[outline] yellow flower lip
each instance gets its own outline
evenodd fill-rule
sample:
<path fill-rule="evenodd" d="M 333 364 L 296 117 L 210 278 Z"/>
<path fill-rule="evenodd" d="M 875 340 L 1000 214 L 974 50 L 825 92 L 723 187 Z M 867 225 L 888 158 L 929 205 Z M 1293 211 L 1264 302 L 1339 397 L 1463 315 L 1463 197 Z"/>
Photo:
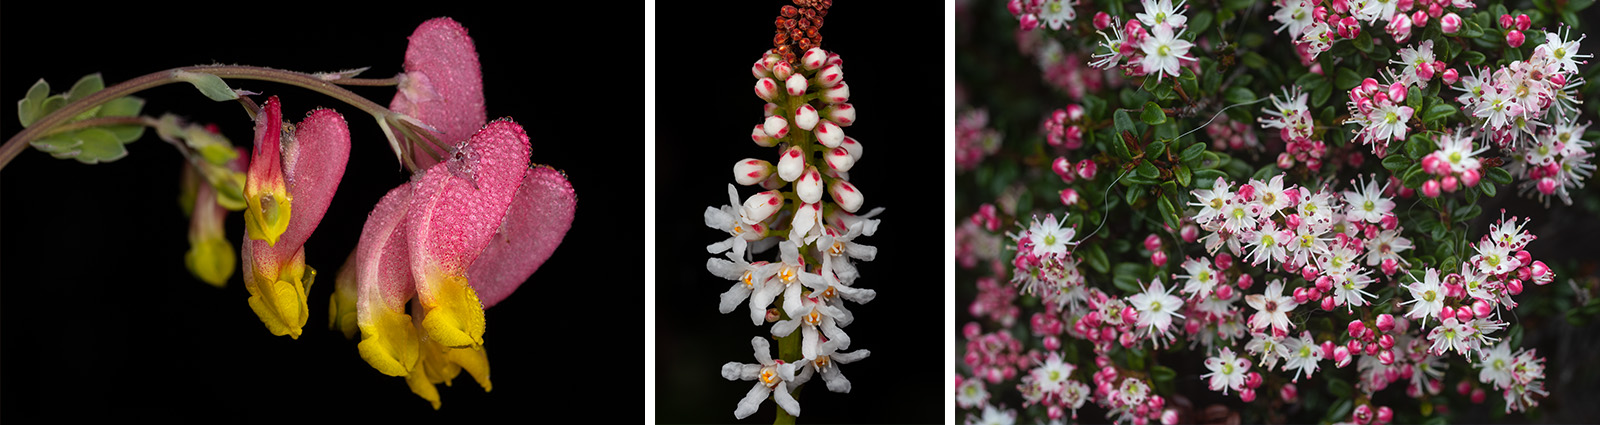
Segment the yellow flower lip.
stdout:
<path fill-rule="evenodd" d="M 435 290 L 432 297 L 424 296 L 422 300 L 427 312 L 422 322 L 422 328 L 428 337 L 447 347 L 459 348 L 482 346 L 485 329 L 485 320 L 482 305 L 478 298 L 475 290 L 469 286 L 465 276 L 452 275 L 443 277 L 437 284 L 431 285 Z"/>

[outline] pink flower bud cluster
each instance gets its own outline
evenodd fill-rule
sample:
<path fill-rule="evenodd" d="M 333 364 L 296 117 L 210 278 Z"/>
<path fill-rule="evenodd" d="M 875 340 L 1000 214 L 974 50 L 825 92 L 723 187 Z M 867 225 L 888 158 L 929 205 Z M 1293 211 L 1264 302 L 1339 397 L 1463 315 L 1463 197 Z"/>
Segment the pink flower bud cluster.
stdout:
<path fill-rule="evenodd" d="M 1094 386 L 1093 396 L 1096 404 L 1108 410 L 1106 419 L 1122 423 L 1131 423 L 1137 425 L 1145 425 L 1158 420 L 1163 423 L 1176 422 L 1176 414 L 1169 414 L 1165 410 L 1165 398 L 1159 395 L 1151 394 L 1153 390 L 1146 380 L 1120 374 L 1111 358 L 1101 354 L 1096 359 L 1096 363 L 1101 369 L 1092 375 Z"/>
<path fill-rule="evenodd" d="M 1432 198 L 1440 196 L 1441 192 L 1452 193 L 1461 187 L 1475 187 L 1481 180 L 1481 166 L 1476 156 L 1489 148 L 1485 147 L 1473 150 L 1472 140 L 1476 137 L 1459 128 L 1455 133 L 1439 136 L 1436 141 L 1438 150 L 1422 158 L 1421 162 L 1423 171 L 1433 176 L 1424 183 L 1421 189 L 1424 196 Z"/>
<path fill-rule="evenodd" d="M 1017 388 L 1024 398 L 1024 408 L 1037 404 L 1045 406 L 1047 416 L 1053 420 L 1063 420 L 1070 409 L 1072 418 L 1076 419 L 1076 412 L 1091 396 L 1090 386 L 1069 377 L 1077 368 L 1074 364 L 1063 362 L 1056 348 L 1045 347 L 1051 352 L 1049 357 L 1034 363 L 1038 365 L 1022 378 Z M 1036 352 L 1032 352 L 1036 356 L 1042 356 Z"/>
<path fill-rule="evenodd" d="M 1105 75 L 1101 70 L 1090 67 L 1077 52 L 1066 52 L 1060 41 L 1051 38 L 1035 41 L 1040 44 L 1039 49 L 1034 53 L 1044 81 L 1049 85 L 1067 94 L 1070 99 L 1079 100 L 1087 93 L 1101 91 L 1106 82 Z M 1018 38 L 1045 37 L 1039 33 L 1018 33 Z"/>
<path fill-rule="evenodd" d="M 956 145 L 955 152 L 958 171 L 965 171 L 973 169 L 986 157 L 997 152 L 1003 140 L 1003 134 L 994 129 L 989 127 L 988 114 L 985 109 L 981 108 L 967 111 L 959 116 L 956 123 L 955 136 Z"/>
<path fill-rule="evenodd" d="M 955 243 L 957 264 L 964 269 L 976 269 L 982 261 L 993 275 L 1002 275 L 1007 272 L 1006 261 L 1000 258 L 1000 254 L 1005 243 L 1002 236 L 989 231 L 975 220 L 970 220 L 957 227 L 955 234 Z"/>
<path fill-rule="evenodd" d="M 978 278 L 977 283 L 979 294 L 969 307 L 969 313 L 976 317 L 985 318 L 999 323 L 1002 327 L 1007 328 L 1014 324 L 1020 312 L 1018 307 L 1013 303 L 1018 293 L 1014 286 L 1001 283 L 993 277 L 987 276 Z"/>
<path fill-rule="evenodd" d="M 1072 239 L 1076 236 L 1076 228 L 1058 220 L 1050 213 L 1042 223 L 1035 216 L 1030 224 L 1019 233 L 1010 235 L 1015 243 L 1016 254 L 1012 261 L 1014 271 L 1011 282 L 1023 288 L 1023 293 L 1040 297 L 1055 311 L 1062 309 L 1070 301 L 1082 301 L 1085 280 L 1078 267 L 1080 261 L 1071 253 L 1071 247 L 1078 243 Z"/>
<path fill-rule="evenodd" d="M 1084 130 L 1082 125 L 1085 112 L 1083 106 L 1072 104 L 1064 108 L 1053 111 L 1043 124 L 1043 132 L 1049 145 L 1058 149 L 1076 150 L 1082 147 Z"/>
<path fill-rule="evenodd" d="M 1559 122 L 1549 128 L 1537 131 L 1531 142 L 1524 149 L 1508 148 L 1503 150 L 1511 160 L 1506 169 L 1523 180 L 1519 185 L 1519 192 L 1540 199 L 1548 206 L 1551 198 L 1558 198 L 1568 205 L 1572 205 L 1571 192 L 1584 186 L 1588 177 L 1592 175 L 1595 167 L 1591 160 L 1595 155 L 1591 150 L 1594 143 L 1580 139 L 1589 124 L 1568 124 Z"/>
<path fill-rule="evenodd" d="M 1198 72 L 1198 63 L 1196 58 L 1188 54 L 1194 43 L 1180 37 L 1186 28 L 1187 18 L 1183 13 L 1185 7 L 1181 0 L 1176 5 L 1170 0 L 1144 1 L 1145 12 L 1136 14 L 1136 19 L 1124 23 L 1118 18 L 1112 18 L 1112 24 L 1098 30 L 1103 41 L 1097 42 L 1096 53 L 1092 55 L 1091 67 L 1106 69 L 1121 66 L 1127 75 L 1137 76 L 1154 74 L 1158 78 L 1179 76 L 1181 67 L 1187 66 Z M 1113 34 L 1106 34 L 1104 28 L 1110 28 Z M 1097 28 L 1101 19 L 1096 16 Z"/>
<path fill-rule="evenodd" d="M 1382 85 L 1372 78 L 1366 78 L 1361 84 L 1350 90 L 1348 105 L 1351 115 L 1343 124 L 1357 124 L 1362 127 L 1354 131 L 1354 142 L 1372 145 L 1373 153 L 1381 157 L 1386 156 L 1388 145 L 1391 141 L 1403 141 L 1406 137 L 1410 121 L 1415 111 L 1410 107 L 1404 105 L 1408 92 L 1408 88 L 1404 81 L 1396 81 L 1387 85 Z"/>
<path fill-rule="evenodd" d="M 1205 130 L 1212 140 L 1212 149 L 1219 150 L 1253 151 L 1264 149 L 1256 134 L 1247 122 L 1235 121 L 1223 114 L 1212 125 L 1206 126 Z"/>
<path fill-rule="evenodd" d="M 1021 31 L 1031 31 L 1043 25 L 1047 25 L 1051 30 L 1071 30 L 1071 21 L 1076 20 L 1076 12 L 1074 7 L 1078 4 L 1077 0 L 1010 0 L 1007 4 L 1008 12 L 1018 19 Z"/>
<path fill-rule="evenodd" d="M 1286 151 L 1279 155 L 1277 164 L 1280 168 L 1287 169 L 1292 168 L 1297 162 L 1306 164 L 1307 168 L 1313 171 L 1321 170 L 1322 158 L 1326 153 L 1326 146 L 1321 139 L 1313 140 L 1315 125 L 1307 105 L 1308 96 L 1297 86 L 1285 90 L 1283 100 L 1274 95 L 1269 96 L 1274 106 L 1262 109 L 1266 116 L 1257 118 L 1263 129 L 1275 128 L 1279 130 L 1279 135 L 1286 145 Z"/>
<path fill-rule="evenodd" d="M 981 327 L 974 323 L 969 323 L 963 327 L 963 335 L 967 340 L 963 363 L 972 369 L 975 376 L 992 384 L 998 384 L 1004 381 L 1016 379 L 1019 367 L 1031 367 L 1031 359 L 1022 353 L 1022 341 L 1013 338 L 1009 332 L 1003 330 L 981 335 Z"/>

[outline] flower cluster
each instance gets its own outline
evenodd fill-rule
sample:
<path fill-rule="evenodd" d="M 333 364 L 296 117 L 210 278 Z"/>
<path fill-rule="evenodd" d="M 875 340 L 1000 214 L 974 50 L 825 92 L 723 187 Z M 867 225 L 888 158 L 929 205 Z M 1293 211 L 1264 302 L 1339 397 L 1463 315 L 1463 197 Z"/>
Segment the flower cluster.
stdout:
<path fill-rule="evenodd" d="M 989 127 L 987 110 L 981 108 L 964 112 L 957 120 L 956 129 L 956 161 L 958 170 L 968 170 L 999 149 L 1003 138 L 999 132 Z M 763 126 L 757 126 L 751 137 L 761 144 L 764 138 L 771 137 L 765 133 Z"/>
<path fill-rule="evenodd" d="M 1071 302 L 1081 303 L 1086 299 L 1084 289 L 1084 278 L 1078 269 L 1080 260 L 1071 254 L 1071 246 L 1077 243 L 1073 239 L 1077 229 L 1057 220 L 1052 213 L 1042 222 L 1035 216 L 1031 224 L 1019 233 L 1010 235 L 1015 243 L 1016 254 L 1011 263 L 1014 269 L 1012 282 L 1021 287 L 1024 294 L 1036 296 L 1044 300 L 1055 310 L 1060 310 Z"/>
<path fill-rule="evenodd" d="M 866 303 L 875 298 L 876 291 L 855 286 L 860 274 L 853 262 L 874 260 L 878 249 L 856 241 L 877 231 L 880 208 L 858 216 L 864 196 L 849 180 L 849 173 L 861 157 L 861 144 L 843 133 L 856 119 L 839 55 L 812 46 L 790 62 L 777 48 L 766 52 L 752 65 L 756 95 L 765 101 L 765 120 L 752 130 L 752 139 L 758 146 L 778 148 L 777 163 L 749 157 L 733 164 L 733 177 L 737 184 L 768 189 L 740 201 L 736 186 L 728 185 L 729 205 L 705 208 L 705 225 L 728 234 L 728 239 L 707 246 L 708 253 L 726 258 L 709 258 L 705 267 L 712 273 L 735 283 L 721 295 L 719 310 L 726 315 L 746 304 L 752 325 L 771 323 L 770 334 L 779 340 L 780 360 L 772 360 L 764 336 L 753 341 L 760 364 L 727 363 L 722 375 L 729 380 L 757 380 L 748 396 L 739 403 L 733 415 L 741 419 L 751 415 L 769 394 L 790 415 L 799 416 L 801 407 L 788 392 L 818 373 L 831 391 L 848 393 L 852 387 L 838 366 L 868 357 L 869 350 L 846 351 L 853 343 L 844 329 L 856 319 L 845 302 Z M 772 261 L 751 261 L 775 247 L 779 255 Z M 979 110 L 972 134 L 982 133 L 984 117 Z M 785 16 L 793 14 L 786 6 Z"/>
<path fill-rule="evenodd" d="M 1007 4 L 1007 10 L 1019 20 L 1021 31 L 1031 31 L 1039 27 L 1041 23 L 1053 30 L 1064 30 L 1071 29 L 1071 21 L 1076 20 L 1075 6 L 1079 3 L 1075 0 L 1010 0 Z"/>
<path fill-rule="evenodd" d="M 1360 85 L 1350 90 L 1348 106 L 1352 116 L 1343 123 L 1348 124 L 1357 124 L 1361 127 L 1355 131 L 1355 142 L 1371 145 L 1373 153 L 1381 157 L 1387 155 L 1390 142 L 1405 140 L 1408 130 L 1408 124 L 1415 112 L 1414 108 L 1404 104 L 1409 88 L 1404 80 L 1395 81 L 1385 86 L 1372 78 L 1366 78 Z"/>
<path fill-rule="evenodd" d="M 1299 87 L 1286 89 L 1282 101 L 1275 95 L 1269 96 L 1273 104 L 1273 108 L 1264 108 L 1263 112 L 1271 117 L 1257 118 L 1263 129 L 1278 129 L 1280 138 L 1285 142 L 1286 151 L 1278 156 L 1277 165 L 1281 168 L 1286 169 L 1291 168 L 1298 162 L 1306 164 L 1307 168 L 1313 171 L 1321 170 L 1322 159 L 1327 149 L 1322 140 L 1313 139 L 1315 125 L 1307 105 L 1308 95 L 1301 92 Z"/>
<path fill-rule="evenodd" d="M 1093 56 L 1092 66 L 1105 69 L 1120 66 L 1131 76 L 1155 74 L 1159 80 L 1164 76 L 1178 77 L 1180 66 L 1195 63 L 1196 59 L 1188 54 L 1193 45 L 1189 40 L 1179 38 L 1183 33 L 1188 18 L 1182 14 L 1183 3 L 1174 6 L 1170 0 L 1143 0 L 1144 12 L 1136 14 L 1137 19 L 1128 21 L 1125 27 L 1119 18 L 1112 18 L 1110 25 L 1101 25 L 1106 20 L 1096 17 L 1096 27 L 1104 41 L 1100 42 L 1097 50 L 1104 50 Z M 1113 34 L 1107 35 L 1104 30 L 1109 27 Z"/>
<path fill-rule="evenodd" d="M 1481 164 L 1475 157 L 1488 149 L 1486 147 L 1473 150 L 1473 136 L 1462 129 L 1458 129 L 1452 134 L 1442 135 L 1437 138 L 1438 149 L 1421 160 L 1423 171 L 1437 177 L 1428 179 L 1422 186 L 1422 195 L 1429 197 L 1439 197 L 1441 191 L 1454 192 L 1461 187 L 1476 187 L 1481 178 Z"/>

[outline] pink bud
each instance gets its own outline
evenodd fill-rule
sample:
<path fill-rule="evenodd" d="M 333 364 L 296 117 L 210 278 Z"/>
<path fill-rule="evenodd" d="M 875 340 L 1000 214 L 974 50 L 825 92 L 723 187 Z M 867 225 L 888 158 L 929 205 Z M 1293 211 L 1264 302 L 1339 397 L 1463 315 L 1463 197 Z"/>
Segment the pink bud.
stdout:
<path fill-rule="evenodd" d="M 1288 169 L 1292 168 L 1295 164 L 1294 158 L 1286 152 L 1282 152 L 1278 157 L 1276 161 L 1276 165 L 1281 169 Z"/>
<path fill-rule="evenodd" d="M 1437 180 L 1433 179 L 1429 179 L 1422 185 L 1422 192 L 1425 197 L 1434 198 L 1440 196 L 1441 186 Z"/>
<path fill-rule="evenodd" d="M 1163 267 L 1167 264 L 1168 257 L 1165 251 L 1154 251 L 1151 257 L 1152 264 L 1158 267 Z"/>
<path fill-rule="evenodd" d="M 1071 167 L 1071 162 L 1064 157 L 1058 157 L 1052 161 L 1052 169 L 1064 182 L 1071 183 L 1076 176 Z"/>
<path fill-rule="evenodd" d="M 784 203 L 781 193 L 777 191 L 768 191 L 755 194 L 750 197 L 743 203 L 741 213 L 743 220 L 747 223 L 752 224 L 760 222 L 768 218 L 776 212 Z"/>
<path fill-rule="evenodd" d="M 1332 278 L 1328 276 L 1321 276 L 1315 280 L 1315 288 L 1320 291 L 1330 291 L 1332 288 Z"/>
<path fill-rule="evenodd" d="M 1233 292 L 1233 287 L 1228 285 L 1220 285 L 1216 287 L 1214 292 L 1217 298 L 1226 300 L 1232 298 Z"/>
<path fill-rule="evenodd" d="M 1231 254 L 1224 252 L 1216 255 L 1215 262 L 1217 268 L 1223 270 L 1229 269 L 1233 264 L 1234 259 Z"/>
<path fill-rule="evenodd" d="M 1246 375 L 1245 384 L 1248 388 L 1254 389 L 1262 385 L 1263 381 L 1262 377 L 1259 373 L 1255 371 L 1251 371 Z"/>
<path fill-rule="evenodd" d="M 751 69 L 753 77 L 758 79 L 771 76 L 770 71 L 765 65 L 765 59 L 763 58 L 754 62 Z"/>
<path fill-rule="evenodd" d="M 1377 409 L 1376 418 L 1378 423 L 1383 424 L 1391 422 L 1393 418 L 1393 411 L 1390 407 L 1386 406 L 1382 406 Z"/>
<path fill-rule="evenodd" d="M 1193 223 L 1186 223 L 1180 230 L 1180 237 L 1187 243 L 1194 243 L 1198 237 L 1198 226 Z"/>
<path fill-rule="evenodd" d="M 1032 14 L 1025 14 L 1020 17 L 1020 26 L 1023 31 L 1030 31 L 1038 27 L 1039 22 L 1037 17 Z"/>
<path fill-rule="evenodd" d="M 1354 409 L 1351 417 L 1353 422 L 1364 425 L 1368 423 L 1373 418 L 1373 412 L 1368 404 L 1363 404 Z"/>
<path fill-rule="evenodd" d="M 764 180 L 774 172 L 774 168 L 770 162 L 752 158 L 747 158 L 736 163 L 733 170 L 735 179 L 738 184 L 747 186 L 757 184 Z"/>
<path fill-rule="evenodd" d="M 1418 66 L 1415 70 L 1416 74 L 1419 79 L 1424 81 L 1429 80 L 1433 78 L 1435 72 L 1432 66 Z"/>
<path fill-rule="evenodd" d="M 1348 341 L 1340 348 L 1346 348 L 1349 352 L 1356 353 L 1360 353 L 1363 347 L 1361 341 L 1353 339 Z M 1330 352 L 1325 353 L 1325 357 L 1332 357 L 1332 353 Z"/>
<path fill-rule="evenodd" d="M 1381 264 L 1381 270 L 1384 274 L 1388 276 L 1392 276 L 1398 269 L 1399 263 L 1393 258 L 1386 258 Z"/>
<path fill-rule="evenodd" d="M 1105 11 L 1101 11 L 1094 14 L 1092 21 L 1093 25 L 1096 30 L 1103 30 L 1109 27 L 1112 22 L 1111 17 Z"/>
<path fill-rule="evenodd" d="M 1180 422 L 1180 418 L 1178 412 L 1174 409 L 1168 409 L 1161 412 L 1160 420 L 1163 425 L 1174 425 Z"/>
<path fill-rule="evenodd" d="M 1393 213 L 1389 213 L 1380 218 L 1380 224 L 1384 230 L 1393 230 L 1397 228 L 1398 224 L 1398 218 Z M 1369 227 L 1369 238 L 1375 237 L 1371 235 L 1376 233 L 1376 230 Z"/>
<path fill-rule="evenodd" d="M 775 100 L 778 90 L 777 82 L 771 78 L 761 78 L 755 83 L 754 90 L 757 95 L 762 99 L 769 101 Z"/>
<path fill-rule="evenodd" d="M 1428 15 L 1435 18 L 1440 17 L 1443 12 L 1443 6 L 1439 3 L 1434 3 L 1429 5 L 1427 9 Z"/>
<path fill-rule="evenodd" d="M 1440 169 L 1440 165 L 1445 162 L 1438 157 L 1438 153 L 1436 153 L 1427 155 L 1420 161 L 1423 171 L 1430 174 L 1443 174 Z M 1448 172 L 1448 166 L 1446 166 L 1444 172 Z"/>
<path fill-rule="evenodd" d="M 1150 234 L 1144 239 L 1143 244 L 1146 250 L 1155 251 L 1160 250 L 1162 245 L 1161 240 L 1158 235 L 1154 234 Z"/>
<path fill-rule="evenodd" d="M 1305 304 L 1309 299 L 1309 295 L 1306 287 L 1298 287 L 1294 289 L 1292 294 L 1295 301 L 1300 304 Z"/>
<path fill-rule="evenodd" d="M 1084 117 L 1085 111 L 1083 107 L 1077 104 L 1070 104 L 1066 106 L 1064 111 L 1066 120 L 1077 121 Z"/>
<path fill-rule="evenodd" d="M 1521 279 L 1512 279 L 1506 283 L 1506 291 L 1512 295 L 1518 295 L 1523 289 L 1523 285 Z"/>
<path fill-rule="evenodd" d="M 1391 101 L 1397 103 L 1403 103 L 1408 93 L 1407 88 L 1402 82 L 1395 82 L 1388 87 L 1388 96 Z"/>
<path fill-rule="evenodd" d="M 1363 332 L 1366 328 L 1366 325 L 1360 319 L 1356 319 L 1349 322 L 1346 329 L 1352 338 L 1360 338 Z"/>
<path fill-rule="evenodd" d="M 1342 368 L 1348 365 L 1352 359 L 1350 352 L 1345 346 L 1339 346 L 1334 351 L 1333 359 L 1334 359 L 1336 368 Z"/>
<path fill-rule="evenodd" d="M 856 119 L 856 111 L 850 103 L 843 103 L 827 107 L 823 112 L 827 118 L 842 127 L 847 127 L 853 124 Z"/>
<path fill-rule="evenodd" d="M 1412 13 L 1411 18 L 1413 25 L 1418 28 L 1422 28 L 1426 26 L 1428 19 L 1428 13 L 1424 10 L 1418 9 Z"/>
<path fill-rule="evenodd" d="M 1082 147 L 1083 131 L 1081 127 L 1082 126 L 1074 125 L 1068 127 L 1065 131 L 1065 142 L 1064 147 L 1070 150 L 1075 150 Z"/>
<path fill-rule="evenodd" d="M 774 63 L 770 69 L 772 70 L 773 76 L 776 80 L 789 80 L 794 74 L 792 66 L 786 61 L 779 61 Z"/>
<path fill-rule="evenodd" d="M 1379 344 L 1375 342 L 1368 342 L 1365 347 L 1365 354 L 1371 356 L 1376 355 L 1381 348 Z M 1367 335 L 1370 339 L 1371 333 L 1370 328 Z"/>
<path fill-rule="evenodd" d="M 1482 388 L 1478 388 L 1471 391 L 1470 399 L 1472 403 L 1477 404 L 1481 404 L 1485 401 L 1486 397 L 1486 392 Z M 1527 15 L 1523 15 L 1524 17 Z"/>
<path fill-rule="evenodd" d="M 1066 206 L 1076 205 L 1079 201 L 1079 195 L 1073 188 L 1065 188 L 1060 193 L 1060 201 Z"/>
<path fill-rule="evenodd" d="M 1255 390 L 1251 388 L 1247 388 L 1240 391 L 1239 394 L 1241 400 L 1247 403 L 1253 402 L 1255 399 Z"/>
<path fill-rule="evenodd" d="M 1237 280 L 1237 284 L 1240 289 L 1248 290 L 1253 283 L 1253 276 L 1246 274 L 1241 274 Z"/>
<path fill-rule="evenodd" d="M 1370 77 L 1363 80 L 1362 84 L 1359 87 L 1365 95 L 1362 96 L 1373 94 L 1378 92 L 1380 88 L 1380 84 L 1373 78 Z"/>
<path fill-rule="evenodd" d="M 1048 335 L 1043 338 L 1043 344 L 1047 351 L 1054 351 L 1060 348 L 1060 340 L 1054 335 Z"/>
<path fill-rule="evenodd" d="M 1493 313 L 1493 306 L 1487 301 L 1480 299 L 1475 301 L 1472 305 L 1473 316 L 1481 319 L 1486 318 Z"/>
<path fill-rule="evenodd" d="M 1292 403 L 1296 401 L 1298 394 L 1297 387 L 1292 383 L 1285 383 L 1280 389 L 1280 396 L 1283 401 L 1287 403 Z"/>
<path fill-rule="evenodd" d="M 805 77 L 801 74 L 791 74 L 785 83 L 787 93 L 791 96 L 800 96 L 805 94 L 807 87 L 807 82 Z"/>
<path fill-rule="evenodd" d="M 1501 27 L 1507 29 L 1511 28 L 1514 24 L 1514 19 L 1511 15 L 1507 14 L 1503 14 L 1498 18 L 1498 22 Z"/>
<path fill-rule="evenodd" d="M 1378 329 L 1383 332 L 1389 332 L 1395 328 L 1395 322 L 1393 316 L 1389 314 L 1381 314 L 1376 317 L 1375 323 Z"/>
<path fill-rule="evenodd" d="M 1084 159 L 1079 161 L 1076 168 L 1079 176 L 1080 177 L 1087 180 L 1093 180 L 1097 172 L 1097 164 L 1093 161 L 1089 159 Z"/>
<path fill-rule="evenodd" d="M 1441 182 L 1441 188 L 1446 192 L 1453 193 L 1458 189 L 1459 185 L 1459 181 L 1456 177 L 1452 175 L 1448 175 L 1443 178 Z"/>
<path fill-rule="evenodd" d="M 1462 172 L 1460 178 L 1460 182 L 1467 187 L 1475 187 L 1479 182 L 1481 177 L 1479 171 L 1470 169 Z"/>
<path fill-rule="evenodd" d="M 854 213 L 860 208 L 864 201 L 864 196 L 855 186 L 847 181 L 842 180 L 835 180 L 828 190 L 834 202 L 847 212 Z"/>
<path fill-rule="evenodd" d="M 1315 265 L 1308 264 L 1300 269 L 1302 277 L 1308 280 L 1315 280 L 1320 273 L 1319 269 Z"/>
<path fill-rule="evenodd" d="M 1515 25 L 1519 31 L 1526 31 L 1530 28 L 1531 24 L 1531 18 L 1525 14 L 1521 14 L 1515 18 Z"/>
<path fill-rule="evenodd" d="M 1525 36 L 1520 30 L 1512 30 L 1507 33 L 1505 40 L 1508 46 L 1514 48 L 1520 47 L 1525 42 Z"/>
<path fill-rule="evenodd" d="M 1395 359 L 1392 349 L 1385 349 L 1387 350 L 1380 351 L 1377 356 L 1381 364 L 1386 365 L 1390 365 L 1394 363 Z M 1407 368 L 1400 373 L 1407 373 L 1411 369 Z"/>
<path fill-rule="evenodd" d="M 1458 394 L 1463 395 L 1467 395 L 1472 389 L 1470 380 L 1463 379 L 1462 381 L 1459 381 L 1455 389 Z"/>
<path fill-rule="evenodd" d="M 1438 18 L 1438 27 L 1443 30 L 1445 30 L 1445 34 L 1456 34 L 1461 28 L 1461 17 L 1452 10 L 1450 14 L 1445 14 L 1445 18 Z"/>
<path fill-rule="evenodd" d="M 1517 259 L 1520 264 L 1530 264 L 1532 261 L 1531 254 L 1524 250 L 1520 250 L 1513 254 Z"/>
<path fill-rule="evenodd" d="M 757 125 L 755 125 L 751 136 L 753 142 L 762 147 L 771 147 L 776 146 L 778 140 L 775 138 L 767 134 L 762 123 Z"/>
<path fill-rule="evenodd" d="M 1555 74 L 1550 76 L 1550 81 L 1556 86 L 1565 86 L 1567 81 L 1567 77 L 1563 74 Z"/>
<path fill-rule="evenodd" d="M 789 124 L 787 120 L 781 116 L 772 116 L 765 119 L 763 130 L 771 137 L 779 139 L 785 138 L 789 132 Z"/>
<path fill-rule="evenodd" d="M 792 146 L 780 155 L 777 167 L 778 176 L 785 181 L 791 182 L 800 177 L 801 173 L 805 170 L 804 154 L 801 148 L 797 146 Z"/>
<path fill-rule="evenodd" d="M 1467 305 L 1462 305 L 1457 308 L 1456 316 L 1458 321 L 1466 322 L 1471 320 L 1476 315 L 1475 310 L 1471 306 Z"/>
<path fill-rule="evenodd" d="M 1334 298 L 1330 295 L 1322 298 L 1321 303 L 1321 308 L 1325 311 L 1332 311 L 1336 306 Z"/>
<path fill-rule="evenodd" d="M 1389 334 L 1383 334 L 1377 338 L 1377 342 L 1380 349 L 1388 349 L 1393 347 L 1395 341 L 1393 336 Z"/>
<path fill-rule="evenodd" d="M 1121 311 L 1122 321 L 1125 323 L 1132 323 L 1136 322 L 1138 317 L 1137 310 L 1132 307 L 1126 307 Z"/>

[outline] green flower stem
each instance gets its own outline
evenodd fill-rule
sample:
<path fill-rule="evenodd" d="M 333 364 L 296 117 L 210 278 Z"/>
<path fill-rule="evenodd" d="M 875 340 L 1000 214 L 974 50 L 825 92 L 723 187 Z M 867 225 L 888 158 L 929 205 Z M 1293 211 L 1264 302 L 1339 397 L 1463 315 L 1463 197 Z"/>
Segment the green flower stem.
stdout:
<path fill-rule="evenodd" d="M 778 338 L 779 354 L 779 359 L 788 363 L 794 363 L 803 359 L 801 347 L 801 332 L 795 331 L 784 337 Z M 782 407 L 777 409 L 777 415 L 773 425 L 788 424 L 794 424 L 797 418 L 788 414 Z M 780 320 L 791 320 L 788 314 L 781 307 L 785 301 L 781 293 L 774 302 L 779 306 Z M 791 396 L 798 402 L 801 388 L 797 386 L 790 391 Z"/>
<path fill-rule="evenodd" d="M 381 121 L 383 116 L 393 113 L 386 108 L 329 81 L 304 73 L 260 67 L 229 65 L 205 65 L 170 69 L 140 76 L 106 88 L 40 118 L 30 126 L 7 140 L 4 145 L 0 145 L 0 170 L 13 159 L 32 141 L 58 131 L 58 127 L 87 110 L 125 96 L 159 86 L 183 82 L 177 76 L 183 72 L 211 74 L 224 79 L 239 79 L 268 81 L 305 88 L 340 100 L 374 116 Z M 346 83 L 356 79 L 346 79 Z"/>

